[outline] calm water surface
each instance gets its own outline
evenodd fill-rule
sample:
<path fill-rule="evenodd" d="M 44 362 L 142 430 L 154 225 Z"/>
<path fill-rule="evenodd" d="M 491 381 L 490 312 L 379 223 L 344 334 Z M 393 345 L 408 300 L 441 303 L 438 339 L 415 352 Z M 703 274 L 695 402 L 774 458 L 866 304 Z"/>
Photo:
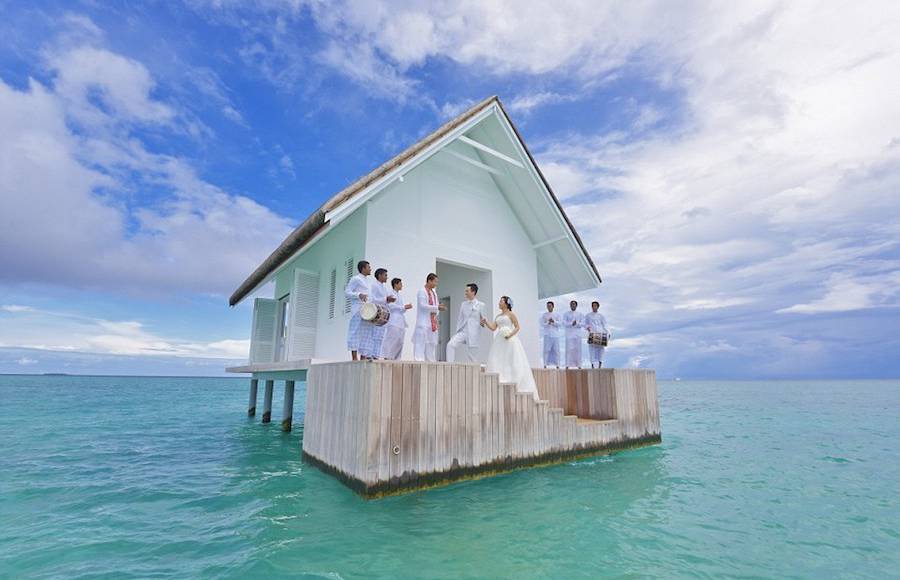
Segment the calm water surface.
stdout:
<path fill-rule="evenodd" d="M 900 381 L 792 382 L 661 382 L 663 445 L 456 485 L 368 503 L 299 459 L 302 429 L 286 434 L 245 417 L 247 381 L 224 379 L 0 376 L 0 577 L 326 577 L 330 578 L 607 577 L 897 577 L 900 567 Z"/>

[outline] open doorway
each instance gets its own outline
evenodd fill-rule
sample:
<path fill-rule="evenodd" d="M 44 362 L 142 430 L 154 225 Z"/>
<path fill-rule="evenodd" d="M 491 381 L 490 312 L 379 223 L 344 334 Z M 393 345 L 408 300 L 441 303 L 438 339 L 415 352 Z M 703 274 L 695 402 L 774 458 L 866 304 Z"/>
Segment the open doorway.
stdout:
<path fill-rule="evenodd" d="M 436 357 L 438 361 L 447 362 L 447 345 L 451 336 L 451 329 L 455 322 L 455 318 L 451 322 L 450 307 L 451 300 L 449 296 L 440 297 L 439 303 L 445 307 L 445 310 L 439 313 L 439 322 L 438 343 L 436 353 Z"/>
<path fill-rule="evenodd" d="M 495 313 L 495 308 L 492 285 L 492 274 L 490 270 L 477 267 L 438 259 L 435 272 L 439 277 L 439 284 L 438 295 L 442 297 L 441 301 L 446 307 L 446 311 L 442 313 L 437 352 L 437 360 L 447 360 L 446 353 L 446 346 L 454 332 L 460 305 L 465 300 L 464 293 L 466 283 L 476 283 L 480 289 L 476 298 L 485 303 L 485 316 L 490 319 Z M 489 331 L 483 330 L 477 358 L 479 362 L 486 362 L 490 347 L 491 337 Z"/>

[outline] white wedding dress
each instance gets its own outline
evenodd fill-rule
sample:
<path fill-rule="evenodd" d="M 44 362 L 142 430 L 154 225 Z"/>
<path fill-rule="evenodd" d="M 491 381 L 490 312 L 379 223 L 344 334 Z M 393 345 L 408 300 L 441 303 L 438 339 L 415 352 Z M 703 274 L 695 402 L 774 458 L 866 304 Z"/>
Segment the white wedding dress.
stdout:
<path fill-rule="evenodd" d="M 499 374 L 501 383 L 515 383 L 519 392 L 531 393 L 535 400 L 539 400 L 538 394 L 532 370 L 523 346 L 518 336 L 507 339 L 504 335 L 509 332 L 513 332 L 515 328 L 509 316 L 500 313 L 495 320 L 497 327 L 489 355 L 486 368 L 487 372 Z"/>

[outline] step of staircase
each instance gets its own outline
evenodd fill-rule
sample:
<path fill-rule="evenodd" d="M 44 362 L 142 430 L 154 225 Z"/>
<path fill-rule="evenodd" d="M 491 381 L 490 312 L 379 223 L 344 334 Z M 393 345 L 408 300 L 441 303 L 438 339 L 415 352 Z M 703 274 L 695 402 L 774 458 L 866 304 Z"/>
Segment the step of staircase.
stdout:
<path fill-rule="evenodd" d="M 588 418 L 584 418 L 573 415 L 566 414 L 564 409 L 557 407 L 549 407 L 549 401 L 545 400 L 540 400 L 535 403 L 540 406 L 547 406 L 549 412 L 562 415 L 563 419 L 573 422 L 580 426 L 597 425 L 613 423 L 617 422 L 617 419 L 610 419 L 600 420 Z M 521 393 L 516 390 L 516 383 L 500 382 L 499 385 L 502 388 L 509 388 L 515 391 L 515 396 L 526 397 L 531 400 L 531 395 L 527 393 Z M 482 372 L 486 375 L 497 375 L 494 373 L 489 373 L 482 369 Z"/>
<path fill-rule="evenodd" d="M 580 425 L 603 424 L 608 424 L 615 423 L 618 421 L 615 419 L 598 420 L 587 418 L 577 418 L 577 423 Z"/>

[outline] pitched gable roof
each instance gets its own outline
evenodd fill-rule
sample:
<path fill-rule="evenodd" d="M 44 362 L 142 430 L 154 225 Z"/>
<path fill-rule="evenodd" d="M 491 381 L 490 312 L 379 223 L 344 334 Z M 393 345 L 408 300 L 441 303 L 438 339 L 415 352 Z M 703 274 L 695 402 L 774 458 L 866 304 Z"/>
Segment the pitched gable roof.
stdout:
<path fill-rule="evenodd" d="M 491 96 L 470 108 L 364 176 L 358 179 L 333 196 L 297 227 L 235 291 L 229 299 L 229 305 L 234 306 L 263 283 L 298 251 L 311 241 L 313 237 L 328 225 L 328 215 L 362 194 L 384 177 L 410 162 L 430 147 L 492 106 L 496 106 L 514 133 L 517 140 L 566 225 L 566 234 L 572 237 L 584 258 L 596 283 L 600 283 L 601 279 L 594 263 L 546 179 L 538 167 L 520 134 L 506 112 L 497 96 Z"/>

